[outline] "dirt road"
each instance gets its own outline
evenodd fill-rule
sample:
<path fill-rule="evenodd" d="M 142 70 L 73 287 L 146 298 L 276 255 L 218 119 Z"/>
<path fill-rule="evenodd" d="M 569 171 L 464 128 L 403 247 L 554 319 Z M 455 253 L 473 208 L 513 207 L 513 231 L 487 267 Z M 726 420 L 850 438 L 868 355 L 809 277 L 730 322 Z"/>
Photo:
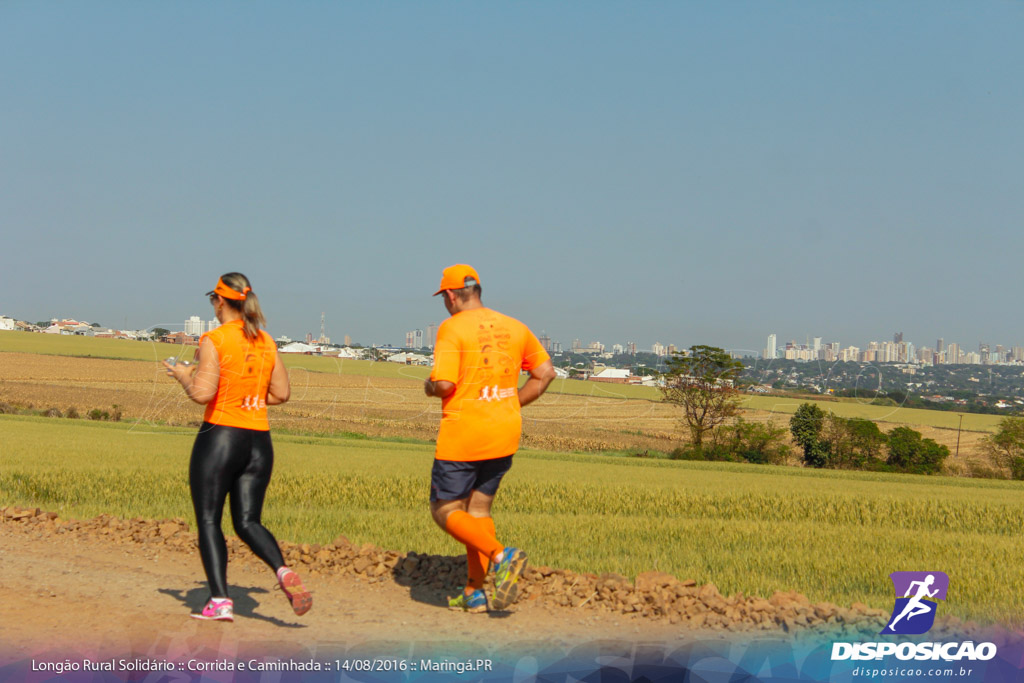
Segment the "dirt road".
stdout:
<path fill-rule="evenodd" d="M 719 596 L 714 590 L 653 572 L 627 587 L 612 576 L 574 575 L 540 567 L 524 580 L 522 598 L 510 611 L 474 615 L 447 610 L 444 597 L 460 579 L 457 558 L 405 555 L 378 549 L 282 545 L 293 566 L 303 567 L 307 585 L 314 593 L 314 610 L 300 619 L 293 614 L 269 570 L 233 539 L 228 578 L 237 616 L 233 623 L 205 622 L 189 618 L 209 597 L 193 537 L 182 520 L 119 520 L 107 517 L 79 522 L 64 522 L 42 511 L 0 507 L 0 680 L 51 680 L 62 664 L 79 666 L 117 661 L 122 668 L 101 678 L 79 668 L 61 680 L 532 680 L 576 680 L 598 666 L 620 666 L 630 681 L 641 659 L 650 670 L 681 671 L 704 665 L 739 673 L 738 663 L 767 642 L 753 669 L 784 663 L 828 647 L 829 632 L 844 638 L 875 637 L 884 614 L 858 606 L 810 605 L 794 594 L 776 594 L 769 599 Z M 1010 639 L 1010 634 L 983 634 L 973 625 L 949 622 L 932 630 L 931 638 L 956 631 L 960 637 Z M 481 661 L 494 671 L 444 669 Z M 291 670 L 252 671 L 253 666 L 286 666 Z M 176 666 L 157 676 L 145 666 Z M 674 589 L 680 597 L 669 605 L 660 601 Z M 326 667 L 311 675 L 301 667 Z M 244 676 L 234 667 L 249 665 Z"/>

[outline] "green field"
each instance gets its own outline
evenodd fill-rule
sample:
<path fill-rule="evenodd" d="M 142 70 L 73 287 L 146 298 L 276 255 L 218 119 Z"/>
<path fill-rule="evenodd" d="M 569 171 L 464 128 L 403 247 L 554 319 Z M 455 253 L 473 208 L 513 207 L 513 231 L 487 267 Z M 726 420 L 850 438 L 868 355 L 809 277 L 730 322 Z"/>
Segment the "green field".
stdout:
<path fill-rule="evenodd" d="M 158 361 L 168 357 L 182 355 L 183 358 L 191 358 L 194 353 L 194 348 L 171 344 L 113 339 L 96 338 L 80 336 L 32 333 L 17 331 L 0 331 L 0 352 L 15 352 L 51 355 L 136 360 Z"/>
<path fill-rule="evenodd" d="M 888 573 L 899 570 L 944 570 L 952 579 L 943 613 L 1020 625 L 1024 620 L 1024 597 L 1014 587 L 1024 584 L 1019 537 L 1024 524 L 1024 499 L 1021 482 L 910 476 L 522 451 L 504 485 L 495 510 L 500 538 L 527 547 L 535 563 L 582 571 L 614 571 L 630 576 L 652 568 L 716 585 L 724 592 L 767 596 L 776 590 L 798 590 L 813 599 L 848 605 L 857 600 L 885 610 L 893 605 Z M 31 505 L 58 512 L 63 518 L 84 518 L 106 513 L 127 517 L 192 519 L 187 484 L 187 463 L 195 431 L 9 415 L 0 417 L 0 504 Z M 285 541 L 326 543 L 343 533 L 356 543 L 370 542 L 389 549 L 457 555 L 462 548 L 435 527 L 426 511 L 432 446 L 419 444 L 277 435 L 275 475 L 267 499 L 265 521 Z"/>

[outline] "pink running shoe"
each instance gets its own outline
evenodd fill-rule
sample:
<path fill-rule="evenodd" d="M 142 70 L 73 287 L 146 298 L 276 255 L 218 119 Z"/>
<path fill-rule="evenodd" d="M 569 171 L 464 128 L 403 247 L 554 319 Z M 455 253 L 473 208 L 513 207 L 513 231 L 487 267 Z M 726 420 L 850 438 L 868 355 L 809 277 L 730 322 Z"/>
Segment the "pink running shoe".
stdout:
<path fill-rule="evenodd" d="M 296 615 L 301 616 L 308 612 L 312 606 L 312 597 L 308 590 L 304 587 L 300 578 L 296 572 L 292 570 L 287 570 L 279 580 L 279 586 L 289 600 L 293 610 Z"/>
<path fill-rule="evenodd" d="M 189 614 L 193 618 L 203 620 L 210 620 L 233 621 L 233 602 L 229 599 L 211 599 L 205 606 L 200 614 L 195 613 Z"/>

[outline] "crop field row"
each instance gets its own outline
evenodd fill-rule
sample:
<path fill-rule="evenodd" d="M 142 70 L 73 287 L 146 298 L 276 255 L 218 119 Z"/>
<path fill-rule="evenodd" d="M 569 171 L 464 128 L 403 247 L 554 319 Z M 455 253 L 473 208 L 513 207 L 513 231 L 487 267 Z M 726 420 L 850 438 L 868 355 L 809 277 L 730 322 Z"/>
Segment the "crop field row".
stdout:
<path fill-rule="evenodd" d="M 1024 499 L 1019 482 L 808 470 L 796 468 L 683 462 L 523 450 L 506 480 L 495 509 L 500 536 L 528 548 L 535 563 L 587 572 L 613 571 L 629 576 L 652 569 L 715 584 L 726 594 L 768 595 L 777 590 L 798 590 L 813 599 L 848 604 L 858 600 L 877 608 L 892 607 L 892 590 L 887 575 L 896 570 L 939 569 L 952 577 L 945 612 L 983 621 L 1024 623 L 1024 597 L 1012 588 L 1024 582 L 1024 565 L 1018 562 L 1020 529 L 1024 526 Z M 187 486 L 188 459 L 195 430 L 142 424 L 94 422 L 0 415 L 5 447 L 0 453 L 0 503 L 39 506 L 71 519 L 106 514 L 142 518 L 192 517 Z M 427 509 L 432 446 L 411 443 L 275 434 L 275 474 L 267 499 L 265 521 L 282 540 L 326 544 L 342 533 L 356 543 L 370 543 L 397 550 L 458 555 L 461 548 L 432 525 Z"/>

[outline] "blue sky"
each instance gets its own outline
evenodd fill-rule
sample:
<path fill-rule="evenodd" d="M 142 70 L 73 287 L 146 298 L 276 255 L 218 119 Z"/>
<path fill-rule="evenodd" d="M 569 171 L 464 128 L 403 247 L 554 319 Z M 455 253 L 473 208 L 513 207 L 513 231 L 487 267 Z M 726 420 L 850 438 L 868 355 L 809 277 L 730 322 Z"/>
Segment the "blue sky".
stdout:
<path fill-rule="evenodd" d="M 179 326 L 189 314 L 211 315 L 203 295 L 223 271 L 240 270 L 251 277 L 275 335 L 317 333 L 322 310 L 334 339 L 402 343 L 405 332 L 446 315 L 433 293 L 443 266 L 465 261 L 479 268 L 487 303 L 564 342 L 711 344 L 760 350 L 771 331 L 783 342 L 813 336 L 861 346 L 899 331 L 920 346 L 936 341 L 1024 345 L 1016 308 L 1024 222 L 1024 46 L 1024 6 L 1010 2 L 790 3 L 316 3 L 8 3 L 0 10 L 0 314 L 33 320 L 72 315 L 111 326 Z"/>

